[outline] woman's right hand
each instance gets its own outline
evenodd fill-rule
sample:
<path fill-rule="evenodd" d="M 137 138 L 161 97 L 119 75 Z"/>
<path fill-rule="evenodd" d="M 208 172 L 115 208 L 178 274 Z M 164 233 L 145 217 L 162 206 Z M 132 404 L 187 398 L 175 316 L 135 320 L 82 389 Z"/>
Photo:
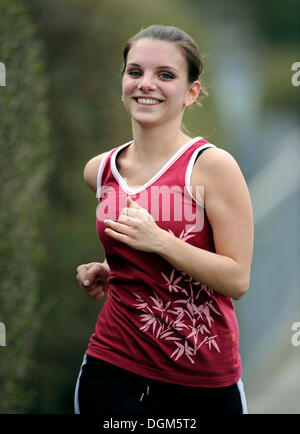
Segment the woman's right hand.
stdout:
<path fill-rule="evenodd" d="M 98 300 L 102 299 L 104 295 L 108 292 L 109 288 L 108 281 L 109 271 L 109 267 L 106 261 L 102 263 L 96 262 L 80 265 L 77 268 L 77 273 L 76 277 L 80 284 L 85 290 L 88 295 L 92 298 Z"/>

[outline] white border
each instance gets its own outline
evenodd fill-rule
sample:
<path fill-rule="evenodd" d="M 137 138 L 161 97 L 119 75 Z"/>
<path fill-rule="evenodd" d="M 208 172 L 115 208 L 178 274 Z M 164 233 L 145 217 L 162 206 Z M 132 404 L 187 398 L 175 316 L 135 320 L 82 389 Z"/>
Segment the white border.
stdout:
<path fill-rule="evenodd" d="M 240 378 L 237 383 L 237 386 L 240 393 L 241 400 L 243 412 L 243 414 L 248 414 L 248 410 L 247 405 L 246 398 L 244 390 L 243 382 L 242 382 L 241 378 Z"/>
<path fill-rule="evenodd" d="M 193 144 L 198 141 L 203 140 L 203 137 L 197 136 L 186 143 L 173 154 L 173 155 L 154 176 L 144 184 L 137 188 L 132 188 L 127 184 L 125 180 L 118 171 L 116 165 L 116 157 L 119 151 L 129 144 L 133 142 L 132 141 L 120 146 L 117 152 L 114 153 L 111 159 L 111 169 L 113 174 L 115 178 L 118 182 L 123 191 L 130 195 L 134 195 L 140 192 L 148 187 L 158 179 L 185 151 L 187 149 Z"/>
<path fill-rule="evenodd" d="M 75 414 L 80 414 L 79 402 L 78 397 L 79 386 L 80 378 L 82 371 L 82 367 L 86 364 L 87 360 L 87 356 L 88 355 L 84 354 L 83 362 L 80 368 L 80 371 L 77 380 L 75 389 L 74 400 L 74 406 Z"/>
<path fill-rule="evenodd" d="M 101 161 L 98 169 L 97 178 L 97 184 L 96 197 L 99 201 L 100 197 L 100 190 L 102 183 L 102 175 L 104 167 L 109 156 L 116 148 L 114 148 L 110 151 L 107 151 L 106 155 L 103 157 Z"/>
<path fill-rule="evenodd" d="M 204 200 L 202 204 L 195 198 L 194 197 L 191 190 L 191 177 L 194 164 L 197 156 L 200 151 L 209 148 L 216 148 L 216 146 L 210 143 L 209 143 L 202 145 L 197 148 L 192 155 L 187 167 L 185 177 L 185 186 L 192 199 L 201 207 L 204 208 Z"/>

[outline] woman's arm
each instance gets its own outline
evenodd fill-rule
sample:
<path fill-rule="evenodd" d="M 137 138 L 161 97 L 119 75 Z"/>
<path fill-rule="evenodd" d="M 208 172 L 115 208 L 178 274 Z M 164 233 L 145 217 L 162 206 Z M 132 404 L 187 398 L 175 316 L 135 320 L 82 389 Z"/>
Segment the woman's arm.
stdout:
<path fill-rule="evenodd" d="M 86 264 L 79 265 L 76 269 L 77 273 L 76 277 L 80 284 L 86 291 L 89 296 L 97 300 L 101 299 L 109 289 L 108 284 L 109 266 L 105 257 L 103 263 L 93 262 Z M 89 160 L 85 166 L 83 174 L 84 180 L 94 193 L 96 193 L 97 187 L 97 177 L 99 166 L 106 153 L 103 153 Z"/>
<path fill-rule="evenodd" d="M 89 187 L 90 187 L 95 194 L 97 190 L 97 180 L 98 170 L 101 162 L 107 153 L 108 152 L 105 152 L 89 160 L 86 164 L 84 168 L 83 174 L 84 180 Z"/>
<path fill-rule="evenodd" d="M 249 287 L 254 235 L 252 209 L 250 197 L 246 183 L 238 165 L 232 156 L 224 150 L 214 148 L 206 151 L 196 163 L 193 171 L 192 182 L 192 190 L 195 191 L 196 185 L 204 185 L 205 203 L 206 213 L 212 227 L 216 253 L 198 248 L 183 241 L 165 231 L 161 231 L 160 243 L 156 248 L 156 252 L 175 267 L 220 293 L 231 297 L 237 300 L 243 296 Z"/>

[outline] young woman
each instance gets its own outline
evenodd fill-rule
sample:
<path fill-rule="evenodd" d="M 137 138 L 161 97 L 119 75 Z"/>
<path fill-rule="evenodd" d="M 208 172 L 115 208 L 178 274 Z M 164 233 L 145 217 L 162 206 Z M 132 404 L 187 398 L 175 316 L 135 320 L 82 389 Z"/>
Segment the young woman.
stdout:
<path fill-rule="evenodd" d="M 74 411 L 101 415 L 200 416 L 207 413 L 247 413 L 247 408 L 241 378 L 238 325 L 232 300 L 239 300 L 246 292 L 249 285 L 253 243 L 253 224 L 251 203 L 245 180 L 235 159 L 227 152 L 199 137 L 191 138 L 182 131 L 181 124 L 184 111 L 205 94 L 198 79 L 203 67 L 195 42 L 179 28 L 155 25 L 142 30 L 127 42 L 123 54 L 122 99 L 132 121 L 132 140 L 92 159 L 85 166 L 84 179 L 98 197 L 97 232 L 105 251 L 105 261 L 80 265 L 77 269 L 77 279 L 91 297 L 98 299 L 107 296 L 88 346 L 76 385 Z"/>

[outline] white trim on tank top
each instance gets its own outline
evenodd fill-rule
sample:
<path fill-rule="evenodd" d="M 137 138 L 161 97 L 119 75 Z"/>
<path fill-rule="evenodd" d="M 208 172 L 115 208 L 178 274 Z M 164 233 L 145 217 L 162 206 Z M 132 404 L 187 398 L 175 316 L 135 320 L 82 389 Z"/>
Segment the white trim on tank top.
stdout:
<path fill-rule="evenodd" d="M 125 192 L 129 195 L 133 195 L 137 194 L 145 189 L 155 182 L 184 152 L 187 149 L 194 143 L 203 139 L 200 135 L 187 142 L 179 148 L 161 168 L 154 176 L 141 186 L 137 188 L 133 188 L 129 186 L 125 180 L 121 175 L 118 170 L 116 166 L 116 159 L 117 155 L 124 147 L 129 145 L 129 144 L 133 143 L 133 140 L 120 146 L 118 150 L 113 155 L 111 159 L 111 169 L 114 176 L 123 190 Z"/>
<path fill-rule="evenodd" d="M 111 151 L 107 151 L 106 155 L 103 157 L 100 163 L 97 175 L 97 185 L 96 196 L 98 199 L 99 201 L 100 197 L 100 192 L 99 190 L 102 184 L 102 175 L 103 169 L 108 158 L 110 154 L 115 149 L 114 147 Z"/>
<path fill-rule="evenodd" d="M 96 196 L 99 200 L 100 198 L 100 194 L 99 189 L 101 188 L 102 182 L 102 175 L 104 167 L 108 158 L 110 154 L 112 154 L 115 149 L 117 149 L 117 147 L 115 147 L 109 151 L 107 151 L 105 156 L 101 161 L 99 165 L 97 176 L 97 185 Z M 125 143 L 126 144 L 121 145 L 121 147 L 120 149 L 133 142 L 133 140 L 130 141 Z"/>
<path fill-rule="evenodd" d="M 199 152 L 205 149 L 210 148 L 216 148 L 216 146 L 210 143 L 208 143 L 198 147 L 194 152 L 191 157 L 186 170 L 185 179 L 185 187 L 191 197 L 200 207 L 204 208 L 204 199 L 200 202 L 193 196 L 191 188 L 191 178 L 193 167 L 195 163 L 196 158 Z"/>

